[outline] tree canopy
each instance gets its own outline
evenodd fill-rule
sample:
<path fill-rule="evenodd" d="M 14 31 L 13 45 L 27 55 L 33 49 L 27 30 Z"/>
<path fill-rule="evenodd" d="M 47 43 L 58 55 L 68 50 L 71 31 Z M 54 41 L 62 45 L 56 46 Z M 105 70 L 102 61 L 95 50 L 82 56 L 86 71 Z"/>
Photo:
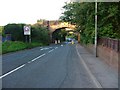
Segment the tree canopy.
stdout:
<path fill-rule="evenodd" d="M 71 23 L 76 24 L 77 30 L 77 31 L 81 33 L 81 41 L 84 43 L 93 43 L 95 32 L 95 3 L 93 2 L 88 2 L 78 3 L 74 2 L 76 3 L 69 3 L 67 4 L 63 7 L 64 11 L 63 15 L 60 18 L 61 20 L 66 21 Z M 98 37 L 103 37 L 116 38 L 120 38 L 120 24 L 119 19 L 120 21 L 120 3 L 116 2 L 98 2 L 98 14 L 97 12 L 98 20 Z"/>

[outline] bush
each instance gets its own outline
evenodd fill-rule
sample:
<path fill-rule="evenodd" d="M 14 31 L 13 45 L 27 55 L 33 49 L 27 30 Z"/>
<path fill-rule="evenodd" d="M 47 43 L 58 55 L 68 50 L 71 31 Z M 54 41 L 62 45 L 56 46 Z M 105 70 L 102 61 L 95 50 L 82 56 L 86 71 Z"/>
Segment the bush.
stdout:
<path fill-rule="evenodd" d="M 48 45 L 49 41 L 49 32 L 46 28 L 39 25 L 32 25 L 31 28 L 31 34 L 32 42 L 38 42 L 46 44 L 47 43 Z M 22 31 L 24 31 L 23 28 L 25 25 L 26 24 L 6 24 L 8 25 L 4 26 L 4 30 L 5 34 L 11 34 L 11 37 L 12 41 L 25 41 L 25 39 L 24 32 Z"/>
<path fill-rule="evenodd" d="M 8 25 L 4 26 L 4 30 L 5 34 L 11 34 L 11 37 L 13 41 L 24 41 L 23 28 L 23 26 L 26 24 L 6 24 Z"/>

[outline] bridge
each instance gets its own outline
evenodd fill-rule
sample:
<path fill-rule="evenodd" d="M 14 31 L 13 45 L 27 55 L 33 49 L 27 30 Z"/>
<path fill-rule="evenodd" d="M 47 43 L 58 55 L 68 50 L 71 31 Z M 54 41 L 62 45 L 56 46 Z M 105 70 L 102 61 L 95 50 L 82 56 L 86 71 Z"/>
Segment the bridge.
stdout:
<path fill-rule="evenodd" d="M 49 25 L 49 29 L 51 33 L 52 33 L 57 30 L 60 29 L 65 29 L 67 31 L 72 31 L 70 30 L 74 31 L 75 29 L 75 25 L 73 25 L 67 22 L 61 22 L 59 23 L 54 25 L 53 23 L 53 25 Z"/>
<path fill-rule="evenodd" d="M 71 23 L 59 21 L 60 20 L 55 20 L 51 21 L 53 20 L 49 21 L 43 20 L 39 20 L 37 23 L 42 25 L 43 26 L 48 28 L 49 29 L 49 33 L 51 38 L 51 41 L 53 41 L 53 33 L 58 30 L 65 29 L 65 31 L 72 32 L 70 31 L 75 32 L 75 29 L 76 25 L 71 24 Z M 79 35 L 78 36 L 79 38 Z M 79 42 L 79 39 L 78 40 Z"/>
<path fill-rule="evenodd" d="M 41 20 L 37 21 L 37 23 L 43 25 L 41 26 L 49 27 L 47 28 L 51 31 L 49 32 L 52 33 L 57 30 L 60 29 L 65 29 L 66 31 L 70 31 L 70 30 L 74 31 L 75 29 L 75 25 L 71 24 L 67 22 L 62 22 L 58 20 L 54 20 L 48 21 L 44 20 Z"/>

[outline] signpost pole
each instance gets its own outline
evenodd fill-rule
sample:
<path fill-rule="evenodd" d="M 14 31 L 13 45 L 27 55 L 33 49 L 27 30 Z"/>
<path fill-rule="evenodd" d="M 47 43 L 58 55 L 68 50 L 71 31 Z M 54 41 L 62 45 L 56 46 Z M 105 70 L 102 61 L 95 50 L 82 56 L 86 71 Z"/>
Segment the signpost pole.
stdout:
<path fill-rule="evenodd" d="M 29 35 L 29 43 L 31 43 L 31 35 Z"/>
<path fill-rule="evenodd" d="M 27 35 L 25 35 L 25 40 L 27 44 Z"/>

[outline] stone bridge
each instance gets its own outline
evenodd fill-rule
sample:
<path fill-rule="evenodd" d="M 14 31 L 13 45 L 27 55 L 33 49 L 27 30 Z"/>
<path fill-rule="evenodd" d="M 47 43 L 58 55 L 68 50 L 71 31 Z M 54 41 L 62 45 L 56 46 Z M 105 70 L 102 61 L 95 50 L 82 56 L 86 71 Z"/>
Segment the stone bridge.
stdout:
<path fill-rule="evenodd" d="M 56 30 L 61 29 L 65 29 L 66 31 L 73 30 L 74 32 L 75 28 L 75 25 L 73 25 L 67 22 L 62 22 L 58 20 L 52 20 L 54 21 L 50 20 L 52 21 L 40 20 L 38 21 L 37 22 L 37 23 L 43 26 L 48 27 L 48 28 L 50 31 L 50 33 L 52 33 Z"/>
<path fill-rule="evenodd" d="M 71 32 L 69 31 L 75 32 L 75 28 L 76 26 L 67 22 L 62 22 L 58 20 L 48 21 L 41 21 L 41 20 L 38 22 L 36 22 L 48 28 L 50 33 L 51 40 L 52 40 L 52 36 L 53 32 L 55 32 L 57 30 L 64 29 L 69 32 Z M 79 35 L 78 36 L 79 38 Z M 79 41 L 79 40 L 78 39 L 78 41 Z"/>
<path fill-rule="evenodd" d="M 67 22 L 59 22 L 58 24 L 48 25 L 48 27 L 50 31 L 50 33 L 52 33 L 57 30 L 60 29 L 65 29 L 67 31 L 74 31 L 75 29 L 75 25 L 70 24 Z"/>

